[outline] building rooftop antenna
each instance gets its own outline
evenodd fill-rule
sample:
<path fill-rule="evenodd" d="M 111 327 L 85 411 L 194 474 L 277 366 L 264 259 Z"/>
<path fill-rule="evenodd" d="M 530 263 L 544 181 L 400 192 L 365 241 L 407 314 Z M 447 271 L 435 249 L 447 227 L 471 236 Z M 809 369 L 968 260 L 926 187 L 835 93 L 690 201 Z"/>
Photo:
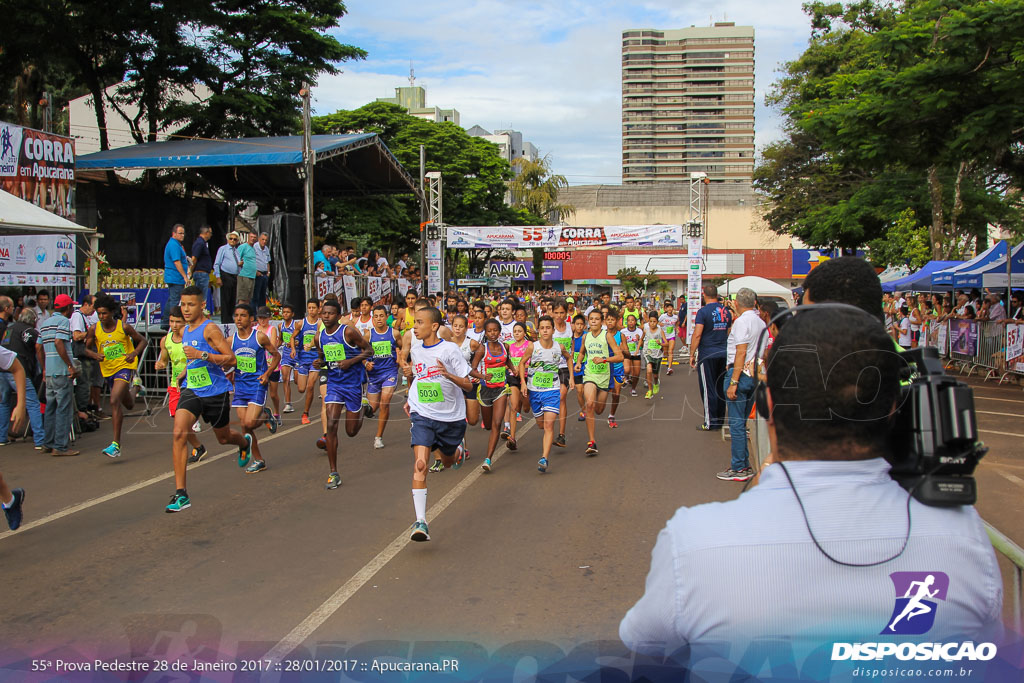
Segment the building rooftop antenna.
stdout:
<path fill-rule="evenodd" d="M 416 78 L 415 79 L 415 74 L 412 60 L 410 60 L 410 67 L 408 80 L 409 80 L 410 87 L 414 87 Z"/>

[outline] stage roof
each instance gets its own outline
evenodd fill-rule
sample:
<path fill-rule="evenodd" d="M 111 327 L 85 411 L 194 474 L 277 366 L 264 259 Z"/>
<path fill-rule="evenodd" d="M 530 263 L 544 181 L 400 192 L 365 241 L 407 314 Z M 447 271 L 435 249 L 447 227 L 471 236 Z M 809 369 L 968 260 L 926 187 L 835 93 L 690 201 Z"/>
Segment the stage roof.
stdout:
<path fill-rule="evenodd" d="M 208 140 L 187 139 L 148 143 L 93 153 L 77 158 L 76 169 L 82 171 L 151 170 L 159 169 L 194 169 L 214 185 L 237 198 L 293 197 L 302 196 L 303 182 L 298 172 L 302 167 L 302 136 L 280 136 L 273 137 Z M 313 176 L 315 192 L 320 195 L 355 195 L 416 192 L 416 183 L 375 133 L 339 135 L 313 135 L 312 140 L 315 167 Z"/>

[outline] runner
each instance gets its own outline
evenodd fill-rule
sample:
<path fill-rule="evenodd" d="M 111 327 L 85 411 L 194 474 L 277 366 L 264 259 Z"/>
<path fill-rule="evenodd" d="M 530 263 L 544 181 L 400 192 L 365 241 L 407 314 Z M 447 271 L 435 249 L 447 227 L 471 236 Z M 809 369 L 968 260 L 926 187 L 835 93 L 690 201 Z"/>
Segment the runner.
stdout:
<path fill-rule="evenodd" d="M 586 406 L 585 411 L 586 423 L 589 439 L 586 449 L 587 456 L 598 455 L 594 429 L 596 416 L 603 412 L 609 391 L 614 385 L 610 364 L 623 361 L 623 357 L 612 334 L 602 329 L 603 321 L 599 308 L 590 312 L 588 319 L 590 329 L 584 338 L 586 366 L 583 375 Z"/>
<path fill-rule="evenodd" d="M 186 326 L 183 332 L 183 350 L 188 360 L 186 368 L 186 387 L 181 393 L 174 421 L 173 458 L 176 490 L 165 510 L 169 513 L 179 512 L 192 506 L 186 487 L 186 470 L 188 454 L 187 436 L 197 418 L 201 417 L 212 426 L 219 443 L 238 446 L 238 465 L 243 468 L 248 465 L 251 457 L 251 437 L 230 429 L 231 384 L 221 367 L 236 363 L 231 348 L 218 326 L 206 318 L 203 308 L 203 291 L 195 286 L 184 287 L 181 295 L 180 306 Z"/>
<path fill-rule="evenodd" d="M 169 332 L 160 342 L 160 355 L 154 366 L 159 371 L 164 370 L 170 361 L 171 369 L 168 391 L 168 404 L 170 417 L 174 419 L 180 398 L 181 387 L 184 383 L 187 360 L 182 347 L 182 339 L 183 329 L 185 325 L 180 306 L 175 306 L 168 313 Z M 207 451 L 196 435 L 193 430 L 189 430 L 186 437 L 189 444 L 192 448 L 187 462 L 194 463 L 201 461 L 206 456 Z"/>
<path fill-rule="evenodd" d="M 413 370 L 411 360 L 411 353 L 413 349 L 422 347 L 423 341 L 414 334 L 405 334 L 401 340 L 401 347 L 398 357 L 398 362 L 406 381 L 411 381 L 413 377 Z M 438 337 L 447 341 L 451 341 L 451 331 L 439 322 L 437 333 Z M 429 299 L 423 298 L 415 300 L 414 307 L 415 311 L 423 310 L 431 307 Z M 442 461 L 438 457 L 431 467 L 431 471 L 438 472 L 444 469 Z"/>
<path fill-rule="evenodd" d="M 415 305 L 418 298 L 415 289 L 409 289 L 405 296 L 405 307 L 396 318 L 395 324 L 398 338 L 401 338 L 407 330 L 411 330 L 414 323 L 414 319 Z"/>
<path fill-rule="evenodd" d="M 139 356 L 147 346 L 148 341 L 130 325 L 115 317 L 120 311 L 120 304 L 108 295 L 97 296 L 95 305 L 98 322 L 90 328 L 85 340 L 87 356 L 100 362 L 100 369 L 109 390 L 114 441 L 101 452 L 113 459 L 121 455 L 120 443 L 124 409 L 133 410 L 137 390 L 133 387 Z"/>
<path fill-rule="evenodd" d="M 515 302 L 510 299 L 504 299 L 497 308 L 498 312 L 498 319 L 502 328 L 500 341 L 508 345 L 513 342 L 513 329 L 516 322 L 514 318 L 514 310 Z"/>
<path fill-rule="evenodd" d="M 587 326 L 586 317 L 579 313 L 574 316 L 572 324 L 573 332 L 572 360 L 575 385 L 579 408 L 578 422 L 586 420 L 583 376 L 585 365 L 585 331 Z"/>
<path fill-rule="evenodd" d="M 611 372 L 613 383 L 611 389 L 611 406 L 608 417 L 609 428 L 617 428 L 618 424 L 615 418 L 615 412 L 619 406 L 621 390 L 626 381 L 623 362 L 612 364 Z M 618 309 L 611 307 L 605 318 L 605 324 L 607 332 L 613 335 L 614 340 L 621 350 L 623 349 L 623 342 L 619 325 Z M 625 351 L 622 351 L 623 356 L 625 360 Z"/>
<path fill-rule="evenodd" d="M 641 307 L 635 303 L 635 298 L 631 295 L 625 296 L 625 303 L 622 312 L 623 325 L 627 328 L 631 317 L 635 320 L 637 325 L 642 324 L 644 316 Z"/>
<path fill-rule="evenodd" d="M 315 338 L 319 330 L 320 314 L 320 301 L 314 297 L 307 300 L 306 307 L 306 315 L 303 320 L 297 334 L 292 336 L 291 349 L 294 355 L 297 349 L 297 361 L 295 368 L 297 386 L 300 394 L 305 394 L 305 400 L 301 420 L 302 425 L 310 424 L 309 412 L 317 385 L 318 375 L 312 370 L 312 364 L 317 356 L 315 349 Z"/>
<path fill-rule="evenodd" d="M 241 303 L 236 305 L 234 312 L 235 333 L 231 337 L 231 350 L 235 357 L 234 390 L 232 404 L 246 435 L 250 440 L 253 459 L 244 470 L 246 474 L 257 473 L 267 468 L 259 448 L 255 430 L 261 423 L 266 422 L 265 405 L 272 374 L 275 372 L 280 361 L 280 353 L 270 338 L 254 327 L 254 312 L 250 304 Z"/>
<path fill-rule="evenodd" d="M 648 315 L 648 322 L 644 329 L 642 344 L 648 390 L 645 395 L 645 399 L 650 399 L 660 391 L 659 375 L 663 354 L 663 349 L 669 344 L 664 331 L 659 324 L 659 315 L 657 311 L 651 310 Z"/>
<path fill-rule="evenodd" d="M 372 349 L 372 357 L 363 362 L 368 376 L 367 395 L 371 411 L 377 415 L 378 423 L 376 435 L 374 439 L 374 449 L 384 449 L 382 437 L 389 418 L 391 399 L 397 386 L 398 370 L 396 358 L 398 344 L 393 329 L 387 326 L 387 308 L 379 304 L 372 312 L 373 326 L 365 336 Z"/>
<path fill-rule="evenodd" d="M 472 316 L 473 324 L 467 331 L 467 336 L 479 344 L 483 343 L 483 341 L 487 319 L 485 313 L 483 304 L 477 301 L 473 306 Z"/>
<path fill-rule="evenodd" d="M 519 323 L 524 325 L 526 329 L 526 338 L 531 341 L 536 341 L 537 337 L 536 328 L 527 319 L 527 309 L 521 304 L 517 304 L 514 308 L 514 319 L 516 323 Z"/>
<path fill-rule="evenodd" d="M 412 480 L 412 495 L 416 519 L 412 528 L 411 540 L 421 542 L 430 540 L 426 518 L 428 461 L 432 451 L 437 450 L 445 467 L 461 468 L 464 454 L 462 446 L 466 430 L 465 403 L 461 394 L 472 386 L 469 376 L 471 369 L 457 346 L 436 336 L 443 316 L 438 309 L 431 307 L 418 310 L 415 315 L 414 334 L 421 344 L 411 347 L 411 367 L 414 375 L 405 409 L 411 420 L 411 444 L 414 455 L 414 470 Z"/>
<path fill-rule="evenodd" d="M 0 370 L 10 373 L 14 377 L 16 392 L 16 403 L 10 418 L 10 430 L 16 433 L 23 433 L 28 423 L 28 417 L 26 405 L 26 383 L 31 380 L 26 377 L 26 373 L 15 352 L 0 346 Z M 25 489 L 19 488 L 10 489 L 2 474 L 0 474 L 0 503 L 10 530 L 14 531 L 18 529 L 23 519 L 23 505 L 25 498 Z"/>
<path fill-rule="evenodd" d="M 280 362 L 270 375 L 268 387 L 273 409 L 272 413 L 269 408 L 265 408 L 265 412 L 268 419 L 266 423 L 269 431 L 274 434 L 282 423 L 281 416 L 280 398 L 278 389 L 281 381 Z M 271 323 L 271 312 L 268 307 L 262 306 L 257 311 L 257 325 L 256 329 L 267 337 L 280 356 L 280 348 L 281 344 L 278 327 Z M 266 359 L 269 363 L 271 355 L 268 351 Z"/>
<path fill-rule="evenodd" d="M 362 297 L 352 302 L 352 311 L 358 314 L 350 316 L 352 319 L 352 323 L 356 328 L 360 335 L 366 336 L 369 331 L 374 325 L 372 317 L 372 300 L 368 297 Z"/>
<path fill-rule="evenodd" d="M 470 364 L 474 369 L 471 374 L 482 382 L 478 390 L 478 400 L 482 414 L 482 426 L 490 432 L 487 451 L 482 467 L 485 472 L 492 472 L 492 458 L 499 439 L 499 433 L 507 406 L 507 378 L 517 370 L 510 360 L 507 347 L 499 341 L 501 330 L 500 322 L 491 318 L 485 325 L 485 342 L 476 348 Z"/>
<path fill-rule="evenodd" d="M 340 303 L 336 300 L 325 300 L 321 308 L 321 314 L 324 326 L 316 336 L 317 358 L 314 362 L 314 368 L 326 370 L 326 392 L 324 399 L 326 410 L 326 446 L 330 471 L 326 486 L 328 490 L 339 488 L 341 482 L 337 467 L 338 429 L 343 405 L 345 409 L 345 431 L 350 438 L 356 436 L 361 429 L 363 418 L 361 386 L 365 375 L 362 364 L 372 353 L 370 342 L 351 325 L 339 325 L 341 314 Z"/>
<path fill-rule="evenodd" d="M 638 317 L 630 313 L 626 318 L 627 328 L 621 331 L 621 338 L 624 343 L 622 348 L 625 359 L 624 363 L 626 379 L 631 384 L 631 397 L 637 397 L 637 387 L 641 371 L 641 342 L 643 335 L 643 330 L 637 326 Z"/>
<path fill-rule="evenodd" d="M 451 325 L 452 335 L 451 341 L 459 347 L 466 361 L 472 365 L 472 360 L 480 344 L 469 337 L 467 328 L 468 322 L 466 317 L 462 315 L 456 315 Z M 478 385 L 474 377 L 473 387 L 465 393 L 467 421 L 468 425 L 476 425 L 480 418 L 480 406 L 477 400 L 477 393 Z"/>
<path fill-rule="evenodd" d="M 285 405 L 282 413 L 290 413 L 294 412 L 291 402 L 291 391 L 292 375 L 297 363 L 297 353 L 292 343 L 292 339 L 296 332 L 297 323 L 294 319 L 294 307 L 289 303 L 284 303 L 281 310 L 283 320 L 279 326 L 280 347 L 282 358 L 280 368 L 281 382 L 284 388 L 284 397 Z"/>
<path fill-rule="evenodd" d="M 507 380 L 509 387 L 510 397 L 505 418 L 504 428 L 501 437 L 507 440 L 507 446 L 509 450 L 517 450 L 516 432 L 518 424 L 521 420 L 520 412 L 522 404 L 521 384 L 519 368 L 522 358 L 531 343 L 527 337 L 527 330 L 525 324 L 516 322 L 513 328 L 513 339 L 509 347 L 510 360 L 517 371 Z"/>
<path fill-rule="evenodd" d="M 567 355 L 560 358 L 558 371 L 560 386 L 559 421 L 558 434 L 553 444 L 563 449 L 566 445 L 565 432 L 566 434 L 567 410 L 566 399 L 570 385 L 576 385 L 570 381 L 571 377 L 570 363 L 572 359 L 573 345 L 573 327 L 567 321 L 568 309 L 566 303 L 562 299 L 554 300 L 549 299 L 548 304 L 551 311 L 554 325 L 552 339 L 566 351 Z"/>
<path fill-rule="evenodd" d="M 663 330 L 665 339 L 667 340 L 667 352 L 665 355 L 668 376 L 673 375 L 674 352 L 676 336 L 676 328 L 678 321 L 678 317 L 673 311 L 673 305 L 670 301 L 666 301 L 664 305 L 664 311 L 660 316 L 658 321 Z"/>
<path fill-rule="evenodd" d="M 553 340 L 554 320 L 546 315 L 541 317 L 538 323 L 539 340 L 528 346 L 519 367 L 519 374 L 524 396 L 529 398 L 533 414 L 544 431 L 542 446 L 542 456 L 538 462 L 538 471 L 545 473 L 549 466 L 550 451 L 555 438 L 554 433 L 562 399 L 560 383 L 556 379 L 559 373 L 560 359 L 569 360 L 570 352 Z M 570 386 L 575 386 L 570 378 Z"/>

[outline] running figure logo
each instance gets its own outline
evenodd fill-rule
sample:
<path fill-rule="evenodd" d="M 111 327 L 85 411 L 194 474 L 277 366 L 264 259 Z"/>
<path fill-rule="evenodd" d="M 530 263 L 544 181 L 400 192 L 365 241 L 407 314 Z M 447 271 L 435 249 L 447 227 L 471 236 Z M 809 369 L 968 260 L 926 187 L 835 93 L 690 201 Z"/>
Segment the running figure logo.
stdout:
<path fill-rule="evenodd" d="M 9 129 L 5 127 L 0 135 L 0 160 L 5 159 L 8 155 L 8 153 L 13 153 L 13 148 L 12 137 Z"/>
<path fill-rule="evenodd" d="M 930 630 L 934 624 L 937 606 L 936 599 L 945 601 L 949 585 L 948 575 L 942 572 L 895 572 L 889 575 L 893 582 L 896 596 L 895 605 L 887 626 L 881 633 L 887 635 L 895 634 L 908 635 L 920 635 Z"/>

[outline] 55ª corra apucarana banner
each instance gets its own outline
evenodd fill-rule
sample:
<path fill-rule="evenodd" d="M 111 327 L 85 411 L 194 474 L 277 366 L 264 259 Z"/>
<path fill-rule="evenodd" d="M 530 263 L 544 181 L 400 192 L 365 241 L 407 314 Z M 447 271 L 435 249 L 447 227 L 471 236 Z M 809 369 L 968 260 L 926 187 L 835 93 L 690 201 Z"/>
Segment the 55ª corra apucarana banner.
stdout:
<path fill-rule="evenodd" d="M 70 138 L 52 134 L 0 121 L 0 182 L 4 190 L 64 218 L 74 221 L 74 195 L 75 161 L 74 141 Z"/>
<path fill-rule="evenodd" d="M 593 247 L 663 247 L 682 246 L 682 225 L 624 225 L 620 226 L 499 226 L 447 227 L 447 247 L 452 248 L 506 248 L 511 249 Z"/>

